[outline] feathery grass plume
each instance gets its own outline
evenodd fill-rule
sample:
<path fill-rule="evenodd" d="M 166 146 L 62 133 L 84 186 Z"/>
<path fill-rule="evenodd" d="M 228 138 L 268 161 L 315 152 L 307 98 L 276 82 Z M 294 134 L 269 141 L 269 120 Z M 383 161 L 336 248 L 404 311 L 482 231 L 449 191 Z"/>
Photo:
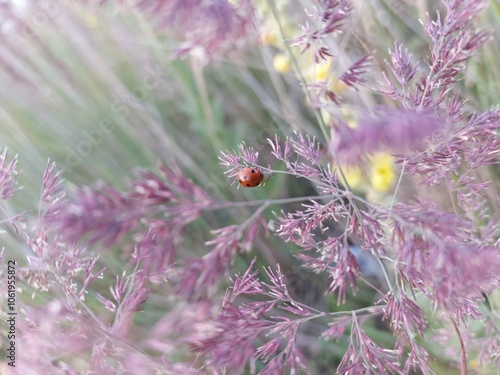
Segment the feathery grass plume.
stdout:
<path fill-rule="evenodd" d="M 54 340 L 68 350 L 77 353 L 83 353 L 85 347 L 92 346 L 94 336 L 90 327 L 95 323 L 85 307 L 89 286 L 104 274 L 105 268 L 97 269 L 99 257 L 91 254 L 87 249 L 64 241 L 60 233 L 49 225 L 50 219 L 58 215 L 59 211 L 66 203 L 65 194 L 59 172 L 55 168 L 54 163 L 48 162 L 44 172 L 40 197 L 39 209 L 35 223 L 24 228 L 22 233 L 31 252 L 26 258 L 27 263 L 20 268 L 20 280 L 33 291 L 33 298 L 39 300 L 50 296 L 51 301 L 43 306 L 24 306 L 20 311 L 17 329 L 20 342 L 32 342 L 38 355 L 26 355 L 21 353 L 19 359 L 19 369 L 24 373 L 59 373 L 63 371 L 76 372 L 75 367 L 68 363 L 50 360 L 60 354 L 60 348 L 54 344 Z"/>
<path fill-rule="evenodd" d="M 385 349 L 379 346 L 363 331 L 362 326 L 365 318 L 357 318 L 354 313 L 352 317 L 350 342 L 348 347 L 337 370 L 337 374 L 369 374 L 373 373 L 388 374 L 401 374 L 402 372 L 399 366 L 398 359 L 398 351 Z"/>
<path fill-rule="evenodd" d="M 304 178 L 318 184 L 323 192 L 335 192 L 339 197 L 343 193 L 338 191 L 337 181 L 336 177 L 327 166 L 323 165 L 321 160 L 322 148 L 321 144 L 313 137 L 296 132 L 295 131 L 293 137 L 286 137 L 284 148 L 280 145 L 280 139 L 276 134 L 274 140 L 267 139 L 272 149 L 272 155 L 281 161 L 285 163 L 287 173 L 298 178 Z M 262 170 L 267 170 L 270 168 L 265 168 Z"/>
<path fill-rule="evenodd" d="M 449 178 L 465 166 L 465 171 L 461 173 L 465 189 L 471 183 L 476 179 L 466 179 L 477 167 L 498 163 L 500 141 L 496 135 L 497 130 L 500 125 L 500 109 L 494 108 L 481 114 L 469 114 L 470 119 L 464 123 L 459 121 L 455 129 L 442 135 L 435 143 L 431 150 L 412 155 L 407 158 L 407 171 L 408 175 L 417 174 L 426 176 L 424 184 L 435 184 L 444 179 L 450 182 L 450 188 L 456 184 Z M 473 189 L 479 192 L 480 189 Z M 480 184 L 475 187 L 480 188 Z"/>
<path fill-rule="evenodd" d="M 318 63 L 322 60 L 326 61 L 331 54 L 328 47 L 324 41 L 327 36 L 340 30 L 343 25 L 344 20 L 349 17 L 352 10 L 352 6 L 348 0 L 315 0 L 316 4 L 311 11 L 306 11 L 310 21 L 300 25 L 303 34 L 295 38 L 291 45 L 300 47 L 302 53 L 310 49 L 312 52 L 314 61 Z"/>
<path fill-rule="evenodd" d="M 102 185 L 95 188 L 85 188 L 78 191 L 75 198 L 67 204 L 55 219 L 56 225 L 60 230 L 68 241 L 76 241 L 89 236 L 87 243 L 91 246 L 97 242 L 102 240 L 106 247 L 110 247 L 137 225 L 145 212 L 142 205 L 138 208 L 132 200 L 122 194 L 111 186 Z"/>
<path fill-rule="evenodd" d="M 254 215 L 240 225 L 232 225 L 212 231 L 215 238 L 205 243 L 208 246 L 213 246 L 212 250 L 206 254 L 200 259 L 185 259 L 185 267 L 179 267 L 177 271 L 177 292 L 186 298 L 196 295 L 213 294 L 216 285 L 220 280 L 224 272 L 228 271 L 235 255 L 240 251 L 248 251 L 252 246 L 255 240 L 258 229 L 264 224 L 259 216 Z"/>
<path fill-rule="evenodd" d="M 428 69 L 428 73 L 418 65 L 412 68 L 411 61 L 411 56 L 402 44 L 395 43 L 394 51 L 390 51 L 391 60 L 388 64 L 400 86 L 396 87 L 385 74 L 386 87 L 380 91 L 406 107 L 425 108 L 434 108 L 440 105 L 450 93 L 449 87 L 457 82 L 457 77 L 465 68 L 465 62 L 473 56 L 476 50 L 488 41 L 488 35 L 484 30 L 475 28 L 473 22 L 475 18 L 486 6 L 486 2 L 481 0 L 443 0 L 446 10 L 446 15 L 442 18 L 441 13 L 437 11 L 435 20 L 428 18 L 423 26 L 430 40 L 430 53 L 425 63 Z M 415 78 L 411 86 L 409 83 Z"/>
<path fill-rule="evenodd" d="M 340 81 L 344 82 L 348 87 L 355 88 L 359 85 L 366 83 L 366 79 L 364 78 L 365 74 L 369 71 L 369 67 L 371 66 L 371 61 L 370 63 L 371 56 L 367 55 L 356 61 L 339 77 Z"/>
<path fill-rule="evenodd" d="M 9 163 L 7 160 L 7 148 L 5 148 L 0 156 L 0 200 L 7 200 L 15 196 L 20 189 L 20 188 L 17 184 L 17 180 L 18 172 L 16 168 L 17 164 L 17 154 Z"/>
<path fill-rule="evenodd" d="M 407 153 L 413 150 L 421 150 L 432 135 L 439 132 L 446 127 L 446 122 L 428 111 L 393 109 L 385 107 L 374 108 L 373 112 L 362 117 L 359 124 L 355 129 L 340 123 L 333 131 L 332 140 L 330 144 L 330 151 L 338 163 L 345 164 L 352 164 L 359 163 L 362 157 L 382 151 L 394 153 Z"/>
<path fill-rule="evenodd" d="M 26 230 L 24 234 L 27 243 L 33 254 L 27 256 L 29 267 L 23 272 L 23 276 L 31 286 L 42 291 L 48 291 L 56 287 L 61 288 L 67 296 L 76 296 L 83 297 L 87 285 L 103 272 L 93 273 L 98 258 L 87 253 L 85 248 L 63 241 L 61 234 L 54 230 L 48 225 L 46 220 L 55 216 L 66 205 L 65 193 L 62 187 L 61 173 L 55 169 L 55 164 L 48 162 L 43 177 L 38 216 L 35 228 Z M 79 289 L 77 288 L 76 277 L 84 271 L 84 280 Z"/>
<path fill-rule="evenodd" d="M 251 146 L 246 146 L 244 142 L 238 145 L 238 153 L 234 149 L 231 153 L 228 149 L 224 152 L 221 152 L 221 156 L 219 156 L 220 164 L 226 167 L 230 168 L 224 172 L 229 178 L 235 178 L 233 183 L 237 181 L 237 177 L 239 172 L 242 167 L 249 166 L 256 166 L 258 163 L 258 159 L 259 153 Z"/>
<path fill-rule="evenodd" d="M 391 60 L 388 64 L 399 84 L 398 88 L 386 77 L 387 86 L 382 92 L 400 103 L 403 108 L 431 108 L 441 114 L 448 114 L 443 120 L 449 123 L 448 130 L 435 139 L 432 145 L 423 152 L 405 156 L 405 171 L 408 175 L 417 174 L 426 176 L 424 184 L 435 184 L 444 180 L 449 188 L 461 197 L 466 196 L 465 190 L 471 191 L 473 195 L 482 195 L 484 185 L 475 183 L 472 172 L 479 167 L 498 162 L 499 139 L 494 135 L 500 124 L 497 107 L 478 115 L 465 108 L 464 102 L 453 89 L 458 79 L 458 75 L 465 69 L 465 64 L 488 39 L 488 34 L 483 30 L 474 28 L 473 19 L 486 7 L 486 2 L 478 0 L 454 1 L 443 1 L 446 7 L 444 19 L 438 11 L 436 20 L 427 20 L 424 27 L 431 41 L 430 54 L 426 62 L 428 73 L 418 65 L 412 68 L 410 54 L 401 45 L 395 44 L 394 51 L 390 53 Z M 454 176 L 458 171 L 465 168 L 460 174 L 461 185 L 456 185 Z M 463 209 L 470 212 L 471 206 L 459 199 Z"/>
<path fill-rule="evenodd" d="M 233 282 L 232 288 L 226 292 L 220 313 L 216 318 L 218 328 L 217 333 L 197 345 L 197 350 L 206 355 L 210 355 L 218 368 L 235 371 L 240 371 L 252 356 L 262 359 L 267 364 L 258 374 L 276 374 L 286 372 L 295 373 L 305 368 L 305 359 L 297 345 L 297 335 L 300 324 L 313 314 L 309 309 L 291 298 L 279 266 L 275 271 L 270 268 L 264 270 L 271 283 L 264 283 L 259 280 L 257 271 L 252 271 L 255 262 L 254 258 L 244 275 L 237 274 Z M 295 321 L 284 316 L 274 317 L 265 315 L 275 308 L 292 314 L 296 317 Z M 275 337 L 254 350 L 254 341 L 264 333 L 268 336 Z M 241 303 L 237 300 L 245 296 L 260 296 L 266 299 L 258 302 Z M 237 356 L 234 352 L 235 347 L 239 348 Z"/>
<path fill-rule="evenodd" d="M 366 55 L 353 63 L 347 70 L 340 74 L 339 78 L 334 82 L 326 80 L 319 80 L 313 83 L 307 84 L 307 88 L 312 93 L 311 104 L 314 108 L 322 108 L 333 104 L 338 107 L 342 102 L 342 97 L 341 95 L 347 88 L 351 88 L 357 91 L 359 87 L 367 82 L 366 75 L 369 71 L 371 64 L 371 55 Z"/>
<path fill-rule="evenodd" d="M 185 177 L 176 166 L 169 168 L 164 165 L 160 165 L 161 177 L 151 172 L 141 172 L 128 191 L 120 192 L 110 186 L 102 185 L 95 188 L 80 189 L 52 221 L 53 225 L 57 226 L 68 241 L 75 241 L 85 239 L 85 243 L 90 246 L 98 242 L 103 242 L 105 246 L 109 248 L 119 241 L 122 237 L 130 232 L 136 232 L 140 252 L 145 242 L 154 241 L 157 255 L 156 260 L 166 258 L 169 263 L 173 261 L 174 247 L 179 243 L 186 225 L 199 217 L 202 210 L 213 203 L 204 190 Z M 162 253 L 167 249 L 172 249 L 167 253 Z"/>
<path fill-rule="evenodd" d="M 18 183 L 17 179 L 19 174 L 17 167 L 18 157 L 17 155 L 8 162 L 7 157 L 8 151 L 5 147 L 3 151 L 0 155 L 0 201 L 6 201 L 15 197 L 22 188 Z M 4 222 L 9 222 L 17 233 L 19 233 L 19 225 L 24 221 L 25 221 L 23 213 L 17 214 L 11 214 L 9 213 L 7 218 L 0 221 L 0 225 Z M 7 213 L 10 211 L 0 205 L 3 211 Z"/>
<path fill-rule="evenodd" d="M 465 63 L 488 39 L 488 34 L 483 30 L 474 28 L 473 19 L 486 7 L 486 2 L 478 0 L 454 1 L 444 1 L 447 10 L 444 20 L 438 11 L 436 20 L 427 20 L 424 27 L 431 40 L 430 54 L 426 62 L 429 72 L 427 73 L 418 65 L 412 68 L 408 51 L 396 43 L 394 51 L 390 53 L 391 59 L 389 66 L 400 85 L 398 88 L 386 77 L 387 86 L 382 92 L 400 103 L 403 108 L 432 108 L 448 114 L 444 120 L 450 123 L 449 130 L 436 139 L 432 148 L 406 158 L 406 173 L 428 175 L 425 183 L 432 184 L 445 179 L 453 191 L 450 177 L 467 162 L 466 171 L 461 174 L 465 180 L 474 181 L 466 178 L 472 171 L 480 166 L 497 162 L 499 141 L 494 134 L 499 125 L 498 109 L 494 108 L 482 114 L 471 113 L 464 108 L 464 103 L 451 88 L 457 81 L 457 77 L 465 68 Z M 481 185 L 475 186 L 471 182 L 468 186 L 475 190 Z"/>
<path fill-rule="evenodd" d="M 134 320 L 151 293 L 150 284 L 157 276 L 156 267 L 147 265 L 155 242 L 151 234 L 137 244 L 134 268 L 114 277 L 114 281 L 109 279 L 112 270 L 100 266 L 99 257 L 73 242 L 67 242 L 60 230 L 59 221 L 54 221 L 54 216 L 64 215 L 75 201 L 65 199 L 65 192 L 61 187 L 60 173 L 55 168 L 53 163 L 48 163 L 43 176 L 40 204 L 36 225 L 23 231 L 31 253 L 27 258 L 27 264 L 20 269 L 20 279 L 34 291 L 33 296 L 50 298 L 51 302 L 42 307 L 26 306 L 19 313 L 18 338 L 24 342 L 33 342 L 37 355 L 19 354 L 19 367 L 25 374 L 73 372 L 78 374 L 81 369 L 102 374 L 115 373 L 121 368 L 131 370 L 139 368 L 168 373 L 172 371 L 195 374 L 203 373 L 182 363 L 162 362 L 150 355 L 146 356 L 139 346 L 130 344 L 136 335 L 131 328 L 135 326 Z M 159 178 L 149 179 L 147 173 L 135 187 L 133 194 L 141 194 L 148 204 L 169 201 L 170 196 L 165 197 L 172 187 L 165 190 Z M 184 194 L 183 199 L 192 199 L 196 187 L 189 181 L 165 169 L 165 173 L 172 179 L 177 191 L 171 197 L 174 201 Z M 67 354 L 90 357 L 86 363 L 75 364 L 71 361 L 52 361 L 53 356 L 61 356 L 61 344 Z M 110 282 L 108 292 L 102 291 L 96 294 L 96 300 L 113 315 L 94 312 L 99 310 L 93 302 L 95 282 L 102 283 Z M 141 182 L 152 189 L 147 191 L 139 188 Z M 162 342 L 174 348 L 169 339 L 163 337 Z M 189 329 L 178 326 L 179 332 L 186 333 Z M 175 317 L 175 311 L 167 317 L 172 321 Z M 156 348 L 151 340 L 147 348 Z M 106 236 L 99 239 L 106 241 Z"/>
<path fill-rule="evenodd" d="M 189 54 L 204 65 L 214 58 L 219 58 L 225 55 L 231 55 L 238 56 L 243 50 L 244 45 L 249 42 L 257 40 L 257 35 L 254 18 L 254 4 L 248 0 L 229 1 L 223 0 L 140 0 L 132 3 L 132 7 L 139 9 L 152 18 L 159 31 L 166 33 L 172 32 L 180 37 L 180 43 L 175 54 L 178 57 Z M 113 2 L 103 0 L 100 5 Z"/>
<path fill-rule="evenodd" d="M 380 91 L 399 103 L 402 108 L 420 110 L 426 108 L 433 111 L 447 124 L 445 132 L 436 132 L 430 142 L 418 152 L 399 152 L 405 176 L 420 175 L 425 177 L 423 184 L 444 184 L 462 211 L 456 214 L 443 212 L 434 205 L 422 199 L 413 204 L 401 203 L 394 206 L 391 213 L 393 230 L 392 247 L 395 251 L 396 265 L 401 278 L 405 280 L 414 292 L 418 290 L 430 298 L 436 309 L 441 308 L 457 321 L 466 321 L 484 316 L 479 306 L 484 299 L 483 294 L 499 288 L 499 279 L 494 270 L 498 265 L 499 249 L 493 238 L 498 238 L 500 224 L 485 203 L 485 197 L 489 184 L 478 180 L 475 170 L 498 162 L 499 141 L 496 133 L 500 125 L 497 107 L 478 115 L 467 108 L 464 101 L 454 89 L 467 60 L 487 41 L 488 35 L 484 30 L 476 29 L 473 23 L 474 19 L 487 5 L 484 1 L 467 0 L 463 1 L 444 1 L 447 13 L 443 18 L 439 12 L 435 21 L 429 20 L 423 25 L 431 41 L 426 72 L 421 66 L 412 64 L 411 55 L 402 44 L 396 44 L 390 55 L 391 60 L 388 64 L 398 84 L 394 84 L 386 77 L 386 87 Z M 461 361 L 465 361 L 465 350 L 461 350 Z M 482 233 L 488 233 L 489 240 Z"/>

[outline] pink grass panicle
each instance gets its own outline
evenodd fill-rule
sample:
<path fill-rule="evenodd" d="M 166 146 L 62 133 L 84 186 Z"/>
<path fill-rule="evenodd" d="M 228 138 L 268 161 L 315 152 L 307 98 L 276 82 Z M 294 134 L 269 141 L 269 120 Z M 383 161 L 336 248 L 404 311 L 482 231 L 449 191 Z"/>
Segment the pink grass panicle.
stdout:
<path fill-rule="evenodd" d="M 362 117 L 359 124 L 355 129 L 341 123 L 332 131 L 332 140 L 330 144 L 330 151 L 338 163 L 345 164 L 355 164 L 360 162 L 363 157 L 381 152 L 405 154 L 411 154 L 423 149 L 431 139 L 432 135 L 446 129 L 446 121 L 434 115 L 428 111 L 422 111 L 395 109 L 381 107 Z"/>
<path fill-rule="evenodd" d="M 261 282 L 258 277 L 258 271 L 252 271 L 255 263 L 255 258 L 245 273 L 241 275 L 237 274 L 233 282 L 233 287 L 226 292 L 221 310 L 216 320 L 219 328 L 214 336 L 208 338 L 197 347 L 203 354 L 210 354 L 217 365 L 222 369 L 237 371 L 241 370 L 248 360 L 254 356 L 263 360 L 267 364 L 258 374 L 276 374 L 289 371 L 294 372 L 305 369 L 306 362 L 304 357 L 297 345 L 297 335 L 301 320 L 312 315 L 312 312 L 291 298 L 279 267 L 275 271 L 270 268 L 265 271 L 270 280 L 269 284 Z M 273 317 L 268 314 L 275 309 L 279 309 L 292 314 L 298 319 L 290 319 L 284 316 Z M 267 342 L 254 349 L 253 342 L 260 336 L 271 336 Z M 252 302 L 242 302 L 238 300 L 246 296 L 261 296 L 264 300 Z M 238 356 L 234 354 L 234 347 L 239 347 Z"/>
<path fill-rule="evenodd" d="M 300 47 L 302 53 L 310 49 L 312 52 L 314 61 L 318 63 L 322 60 L 327 60 L 330 55 L 329 48 L 325 42 L 326 37 L 333 33 L 339 31 L 350 14 L 352 10 L 352 6 L 348 0 L 316 0 L 316 6 L 310 11 L 305 11 L 311 20 L 300 25 L 303 34 L 295 38 L 291 45 Z"/>
<path fill-rule="evenodd" d="M 18 170 L 16 169 L 17 165 L 17 154 L 9 163 L 7 160 L 7 148 L 5 148 L 0 156 L 0 199 L 5 200 L 9 199 L 15 196 L 20 189 L 17 183 Z"/>
<path fill-rule="evenodd" d="M 109 186 L 105 185 L 80 190 L 59 215 L 55 221 L 69 241 L 73 241 L 87 237 L 90 245 L 102 240 L 107 247 L 114 244 L 133 228 L 137 226 L 143 218 L 148 216 L 172 219 L 173 226 L 180 225 L 177 220 L 185 224 L 197 218 L 202 209 L 210 205 L 212 201 L 203 190 L 183 175 L 177 167 L 169 168 L 162 165 L 160 169 L 162 173 L 161 177 L 149 172 L 140 173 L 138 177 L 133 183 L 129 191 L 121 192 Z"/>
<path fill-rule="evenodd" d="M 226 56 L 236 57 L 244 50 L 244 46 L 257 40 L 257 31 L 254 16 L 255 11 L 254 6 L 250 0 L 240 0 L 236 1 L 222 0 L 139 0 L 130 5 L 126 4 L 123 9 L 130 11 L 127 7 L 132 7 L 143 12 L 153 20 L 159 32 L 175 35 L 179 41 L 174 57 L 189 55 L 200 64 L 204 65 L 213 60 L 220 59 Z M 104 0 L 99 3 L 104 6 L 112 1 Z"/>
<path fill-rule="evenodd" d="M 237 176 L 242 167 L 249 166 L 257 166 L 259 153 L 251 146 L 247 146 L 244 142 L 238 145 L 238 151 L 233 150 L 232 152 L 228 150 L 221 152 L 221 156 L 219 156 L 219 160 L 221 165 L 228 168 L 224 173 L 230 178 L 235 178 L 233 182 L 234 184 L 237 180 Z"/>

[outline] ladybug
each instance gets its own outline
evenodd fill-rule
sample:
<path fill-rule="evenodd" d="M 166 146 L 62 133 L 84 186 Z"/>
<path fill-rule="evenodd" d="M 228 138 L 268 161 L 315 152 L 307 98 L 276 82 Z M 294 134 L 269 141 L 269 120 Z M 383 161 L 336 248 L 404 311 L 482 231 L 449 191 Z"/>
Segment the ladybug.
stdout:
<path fill-rule="evenodd" d="M 262 181 L 263 181 L 264 177 L 263 173 L 259 169 L 251 167 L 244 167 L 238 174 L 238 179 L 240 183 L 243 187 L 249 188 L 259 186 Z"/>

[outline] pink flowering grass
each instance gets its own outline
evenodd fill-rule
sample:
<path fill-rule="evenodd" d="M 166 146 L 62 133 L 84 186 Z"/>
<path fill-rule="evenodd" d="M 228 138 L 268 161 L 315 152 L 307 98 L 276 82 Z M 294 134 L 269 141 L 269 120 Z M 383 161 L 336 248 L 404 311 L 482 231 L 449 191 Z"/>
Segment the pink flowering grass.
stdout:
<path fill-rule="evenodd" d="M 382 10 L 371 4 L 367 13 L 358 1 L 320 0 L 285 6 L 272 2 L 211 0 L 145 1 L 86 3 L 25 8 L 46 14 L 48 22 L 33 21 L 28 11 L 2 4 L 1 13 L 20 34 L 2 33 L 2 80 L 13 88 L 1 94 L 7 109 L 0 114 L 8 124 L 20 123 L 5 133 L 7 147 L 0 154 L 0 210 L 5 248 L 0 251 L 2 262 L 17 260 L 16 369 L 2 359 L 1 372 L 25 374 L 396 374 L 469 373 L 499 369 L 500 343 L 498 308 L 500 272 L 498 176 L 499 108 L 473 101 L 467 66 L 477 60 L 497 30 L 477 27 L 487 3 L 479 0 L 446 0 L 423 20 L 416 39 L 401 37 L 418 29 L 413 7 L 387 9 L 406 22 L 397 27 L 379 24 L 371 35 L 358 20 L 378 17 Z M 386 192 L 352 189 L 350 170 L 375 162 L 377 155 L 390 155 L 395 179 Z M 282 48 L 289 54 L 296 72 L 266 72 L 267 56 Z M 258 169 L 266 176 L 262 187 L 239 190 L 238 171 L 247 166 Z M 285 43 L 257 47 L 256 32 L 269 20 Z M 304 60 L 315 69 L 330 63 L 327 81 L 308 77 Z M 94 45 L 83 37 L 97 26 L 110 40 Z M 64 151 L 36 141 L 40 136 L 68 144 Z M 6 276 L 1 272 L 2 306 L 6 306 Z M 30 91 L 34 98 L 18 104 L 18 97 Z M 57 50 L 54 40 L 73 48 Z M 52 79 L 54 69 L 64 78 Z M 32 116 L 45 126 L 33 125 Z"/>

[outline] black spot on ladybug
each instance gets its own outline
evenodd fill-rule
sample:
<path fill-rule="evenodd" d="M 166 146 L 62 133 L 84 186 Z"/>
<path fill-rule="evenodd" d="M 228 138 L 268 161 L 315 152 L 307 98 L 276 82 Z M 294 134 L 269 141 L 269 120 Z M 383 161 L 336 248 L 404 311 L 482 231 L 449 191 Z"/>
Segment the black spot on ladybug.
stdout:
<path fill-rule="evenodd" d="M 238 179 L 241 185 L 241 186 L 250 188 L 258 186 L 262 183 L 264 176 L 262 172 L 257 168 L 245 167 L 239 171 L 238 175 Z"/>

